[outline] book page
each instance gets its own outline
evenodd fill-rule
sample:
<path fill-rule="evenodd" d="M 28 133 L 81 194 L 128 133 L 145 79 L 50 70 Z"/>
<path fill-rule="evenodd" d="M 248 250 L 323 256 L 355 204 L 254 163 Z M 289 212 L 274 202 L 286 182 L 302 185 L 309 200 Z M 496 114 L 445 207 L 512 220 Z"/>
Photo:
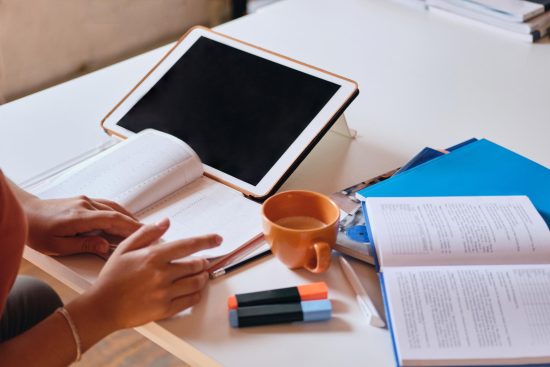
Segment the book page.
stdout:
<path fill-rule="evenodd" d="M 550 258 L 550 232 L 545 222 L 526 196 L 481 196 L 479 197 L 429 197 L 407 198 L 368 198 L 365 203 L 374 244 L 381 266 L 434 265 L 489 264 L 549 263 Z"/>
<path fill-rule="evenodd" d="M 395 345 L 401 365 L 488 365 L 540 363 L 550 363 L 550 265 L 497 265 L 493 266 L 463 266 L 387 268 L 383 274 L 386 302 L 389 310 Z"/>
<path fill-rule="evenodd" d="M 88 160 L 68 172 L 63 174 L 35 193 L 40 197 L 45 199 L 77 196 L 84 195 L 94 198 L 106 198 L 120 203 L 131 212 L 135 213 L 156 202 L 202 176 L 203 170 L 200 160 L 194 151 L 186 144 L 170 135 L 153 130 L 145 130 Z"/>
<path fill-rule="evenodd" d="M 154 223 L 165 217 L 170 218 L 171 225 L 168 231 L 163 237 L 163 241 L 169 241 L 213 233 L 223 236 L 223 243 L 218 247 L 197 253 L 197 255 L 210 258 L 225 255 L 256 238 L 262 233 L 260 209 L 260 204 L 246 198 L 239 192 L 209 178 L 203 176 L 169 196 L 138 213 L 138 218 L 146 223 Z"/>

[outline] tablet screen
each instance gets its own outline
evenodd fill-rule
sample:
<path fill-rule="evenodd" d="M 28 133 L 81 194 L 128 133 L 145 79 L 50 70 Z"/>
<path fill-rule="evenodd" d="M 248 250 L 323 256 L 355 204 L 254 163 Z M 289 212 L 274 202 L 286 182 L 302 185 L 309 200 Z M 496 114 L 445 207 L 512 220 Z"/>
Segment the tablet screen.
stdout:
<path fill-rule="evenodd" d="M 237 178 L 252 185 L 257 185 L 264 176 L 337 91 L 341 87 L 336 84 L 279 64 L 201 36 L 191 47 L 133 107 L 123 117 L 117 124 L 135 133 L 148 128 L 153 128 L 176 136 L 194 149 L 204 164 Z"/>

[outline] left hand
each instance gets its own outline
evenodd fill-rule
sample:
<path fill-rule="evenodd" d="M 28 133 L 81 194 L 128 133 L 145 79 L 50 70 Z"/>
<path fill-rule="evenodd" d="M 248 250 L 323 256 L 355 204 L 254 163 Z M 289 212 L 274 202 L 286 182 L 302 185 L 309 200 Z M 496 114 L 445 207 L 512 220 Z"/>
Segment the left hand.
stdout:
<path fill-rule="evenodd" d="M 102 199 L 91 199 L 84 196 L 74 198 L 64 199 L 41 200 L 35 197 L 30 200 L 26 200 L 23 204 L 28 220 L 28 242 L 29 246 L 43 253 L 50 255 L 66 255 L 78 253 L 94 253 L 104 257 L 109 253 L 110 243 L 101 233 L 126 238 L 142 226 L 133 216 L 117 203 Z"/>

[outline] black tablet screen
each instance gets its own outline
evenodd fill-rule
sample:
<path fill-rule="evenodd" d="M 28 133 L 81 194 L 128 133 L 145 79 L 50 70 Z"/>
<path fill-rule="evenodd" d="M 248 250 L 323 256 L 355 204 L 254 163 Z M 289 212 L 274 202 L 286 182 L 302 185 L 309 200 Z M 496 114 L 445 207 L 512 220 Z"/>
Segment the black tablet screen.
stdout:
<path fill-rule="evenodd" d="M 341 86 L 231 47 L 201 36 L 195 43 L 150 90 L 125 115 L 117 124 L 131 131 L 138 132 L 147 128 L 152 128 L 172 134 L 189 144 L 198 154 L 203 163 L 253 185 L 257 184 Z"/>

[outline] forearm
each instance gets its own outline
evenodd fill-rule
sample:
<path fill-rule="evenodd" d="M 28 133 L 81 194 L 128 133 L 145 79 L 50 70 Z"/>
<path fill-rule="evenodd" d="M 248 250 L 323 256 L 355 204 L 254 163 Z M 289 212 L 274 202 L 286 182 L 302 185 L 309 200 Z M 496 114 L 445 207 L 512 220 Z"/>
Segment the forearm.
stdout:
<path fill-rule="evenodd" d="M 12 339 L 0 344 L 0 366 L 67 366 L 75 360 L 77 348 L 71 329 L 66 319 L 59 312 L 55 312 L 46 319 L 28 331 Z M 76 327 L 81 343 L 82 354 L 97 342 L 112 332 L 116 329 L 106 320 L 102 316 L 88 294 L 84 294 L 66 306 L 68 312 Z"/>

